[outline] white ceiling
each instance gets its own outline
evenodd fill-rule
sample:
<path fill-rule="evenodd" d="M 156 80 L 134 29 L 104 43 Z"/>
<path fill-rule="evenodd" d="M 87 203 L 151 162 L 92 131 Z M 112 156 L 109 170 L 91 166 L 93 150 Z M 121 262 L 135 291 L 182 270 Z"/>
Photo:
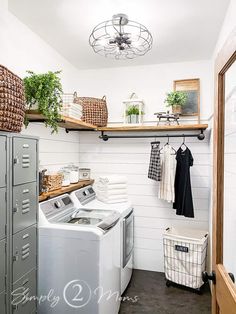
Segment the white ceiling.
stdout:
<path fill-rule="evenodd" d="M 9 10 L 36 33 L 79 69 L 98 68 L 106 67 L 140 65 L 158 63 L 174 62 L 209 59 L 211 56 L 230 0 L 39 0 L 9 0 Z M 108 59 L 94 53 L 88 42 L 89 35 L 94 26 L 101 22 L 110 19 L 115 13 L 123 13 L 127 14 L 131 20 L 137 21 L 143 24 L 149 29 L 153 36 L 154 41 L 152 50 L 144 56 L 131 60 L 116 60 Z"/>

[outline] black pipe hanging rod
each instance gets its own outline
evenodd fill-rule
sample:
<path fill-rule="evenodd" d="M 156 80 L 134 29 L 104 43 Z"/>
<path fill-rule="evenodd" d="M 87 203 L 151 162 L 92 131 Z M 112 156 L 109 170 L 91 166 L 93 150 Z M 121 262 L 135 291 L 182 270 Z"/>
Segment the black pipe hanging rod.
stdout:
<path fill-rule="evenodd" d="M 110 135 L 104 134 L 104 131 L 101 131 L 101 136 L 100 134 L 99 138 L 105 141 L 108 141 L 109 139 L 122 138 L 179 138 L 196 137 L 200 140 L 204 140 L 205 139 L 205 135 L 202 129 L 201 132 L 197 134 L 174 134 L 156 135 Z"/>

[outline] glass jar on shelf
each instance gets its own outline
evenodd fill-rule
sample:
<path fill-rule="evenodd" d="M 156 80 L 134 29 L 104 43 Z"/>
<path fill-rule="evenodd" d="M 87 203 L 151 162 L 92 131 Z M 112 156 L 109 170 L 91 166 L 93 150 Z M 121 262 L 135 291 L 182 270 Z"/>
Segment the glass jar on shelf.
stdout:
<path fill-rule="evenodd" d="M 79 179 L 79 167 L 73 164 L 68 165 L 67 167 L 65 167 L 70 173 L 70 183 L 73 184 L 78 183 Z"/>
<path fill-rule="evenodd" d="M 61 169 L 60 169 L 59 173 L 63 175 L 62 187 L 65 187 L 70 185 L 70 171 L 65 167 Z"/>

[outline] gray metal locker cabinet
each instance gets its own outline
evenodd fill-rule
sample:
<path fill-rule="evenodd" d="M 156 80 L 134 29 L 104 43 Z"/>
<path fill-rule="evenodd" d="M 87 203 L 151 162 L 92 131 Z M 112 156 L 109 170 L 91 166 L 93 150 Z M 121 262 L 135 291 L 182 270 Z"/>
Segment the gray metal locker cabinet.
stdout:
<path fill-rule="evenodd" d="M 13 171 L 13 185 L 17 185 L 22 184 L 29 182 L 33 182 L 37 180 L 37 141 L 31 138 L 17 137 L 13 137 L 13 162 L 14 166 Z"/>
<path fill-rule="evenodd" d="M 14 289 L 21 286 L 25 287 L 24 293 L 29 292 L 29 296 L 37 296 L 37 260 L 36 256 L 37 252 L 37 231 L 38 187 L 38 139 L 35 137 L 22 136 L 18 134 L 0 132 L 0 314 L 36 314 L 36 303 L 32 302 L 21 304 L 17 308 L 13 308 L 12 302 Z"/>
<path fill-rule="evenodd" d="M 0 135 L 0 187 L 2 187 L 6 186 L 6 137 Z"/>

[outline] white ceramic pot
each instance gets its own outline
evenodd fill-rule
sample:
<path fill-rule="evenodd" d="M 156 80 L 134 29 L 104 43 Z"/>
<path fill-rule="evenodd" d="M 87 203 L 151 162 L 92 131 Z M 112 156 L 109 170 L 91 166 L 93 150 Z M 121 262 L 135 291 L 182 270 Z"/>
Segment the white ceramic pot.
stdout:
<path fill-rule="evenodd" d="M 128 123 L 132 124 L 136 124 L 139 123 L 139 115 L 130 115 L 126 118 L 128 118 Z"/>

